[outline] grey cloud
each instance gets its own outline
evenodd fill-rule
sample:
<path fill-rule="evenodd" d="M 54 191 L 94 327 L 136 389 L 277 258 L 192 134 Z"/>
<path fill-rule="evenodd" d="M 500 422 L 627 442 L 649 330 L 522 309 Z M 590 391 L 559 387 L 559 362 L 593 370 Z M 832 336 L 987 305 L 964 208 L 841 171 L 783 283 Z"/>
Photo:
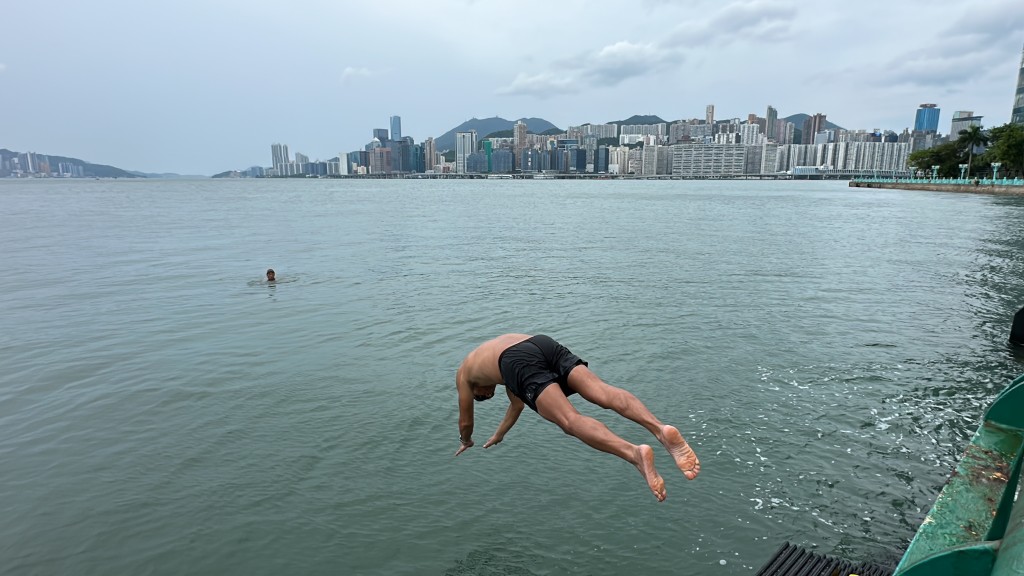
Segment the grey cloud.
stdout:
<path fill-rule="evenodd" d="M 746 2 L 735 2 L 726 6 L 708 20 L 708 27 L 715 28 L 729 26 L 736 30 L 746 30 L 781 21 L 788 21 L 796 16 L 796 8 L 789 3 L 770 0 L 753 0 Z"/>
<path fill-rule="evenodd" d="M 984 68 L 993 61 L 993 53 L 976 51 L 953 56 L 937 55 L 930 56 L 926 55 L 890 62 L 880 77 L 885 83 L 895 85 L 909 85 L 925 87 L 942 87 L 963 85 L 988 71 Z"/>
<path fill-rule="evenodd" d="M 342 71 L 341 78 L 342 83 L 346 83 L 360 77 L 367 77 L 372 75 L 372 73 L 369 69 L 361 67 L 347 67 Z"/>
<path fill-rule="evenodd" d="M 685 59 L 683 48 L 695 49 L 731 38 L 742 37 L 758 40 L 783 40 L 791 36 L 791 22 L 796 13 L 795 7 L 789 3 L 775 0 L 749 0 L 734 2 L 727 5 L 703 22 L 678 27 L 665 41 L 644 43 L 621 41 L 603 47 L 595 53 L 584 53 L 554 63 L 551 69 L 533 74 L 520 73 L 511 84 L 496 90 L 500 95 L 522 95 L 547 96 L 577 92 L 584 87 L 615 86 L 625 81 L 680 65 Z"/>
<path fill-rule="evenodd" d="M 670 35 L 666 43 L 679 46 L 696 46 L 722 41 L 726 39 L 746 38 L 758 40 L 783 40 L 792 36 L 791 25 L 798 11 L 790 3 L 771 0 L 753 0 L 730 3 L 707 19 L 693 24 L 686 23 L 678 26 Z"/>
<path fill-rule="evenodd" d="M 550 72 L 543 72 L 532 75 L 520 73 L 510 85 L 497 90 L 498 95 L 530 95 L 540 97 L 548 97 L 563 94 L 571 94 L 579 91 L 578 82 L 569 74 L 560 75 Z"/>
<path fill-rule="evenodd" d="M 906 52 L 892 59 L 881 67 L 883 71 L 877 78 L 888 84 L 930 87 L 958 86 L 989 73 L 992 65 L 1005 59 L 1003 42 L 1008 38 L 1019 38 L 1024 31 L 1024 12 L 1015 9 L 1015 3 L 996 2 L 990 4 L 970 7 L 966 14 L 958 18 L 929 45 Z"/>
<path fill-rule="evenodd" d="M 1009 37 L 1020 38 L 1021 33 L 1024 29 L 1024 10 L 1021 10 L 1017 0 L 1010 2 L 1003 1 L 971 5 L 969 10 L 963 17 L 956 19 L 956 23 L 948 26 L 947 33 L 967 37 L 973 37 L 981 41 L 993 41 Z"/>
<path fill-rule="evenodd" d="M 533 74 L 520 73 L 510 85 L 497 90 L 497 94 L 506 95 L 522 94 L 544 97 L 578 92 L 585 87 L 615 86 L 629 79 L 655 72 L 682 61 L 683 55 L 673 49 L 664 48 L 653 43 L 639 44 L 626 41 L 622 41 L 605 46 L 595 53 L 578 54 L 574 59 L 563 59 L 555 63 L 552 70 Z"/>
<path fill-rule="evenodd" d="M 584 72 L 584 77 L 592 84 L 602 83 L 615 85 L 633 77 L 641 76 L 664 68 L 671 64 L 681 62 L 683 56 L 676 51 L 651 44 L 635 44 L 628 42 L 619 42 L 601 49 Z"/>

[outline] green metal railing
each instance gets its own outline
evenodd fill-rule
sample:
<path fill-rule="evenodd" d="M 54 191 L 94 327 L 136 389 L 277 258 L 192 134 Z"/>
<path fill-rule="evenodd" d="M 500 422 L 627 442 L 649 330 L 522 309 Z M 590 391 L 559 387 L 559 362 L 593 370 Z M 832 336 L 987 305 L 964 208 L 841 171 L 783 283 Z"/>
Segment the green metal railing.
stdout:
<path fill-rule="evenodd" d="M 998 179 L 984 178 L 972 178 L 968 179 L 954 178 L 902 178 L 880 177 L 856 177 L 853 181 L 872 183 L 894 183 L 917 184 L 933 184 L 948 185 L 971 186 L 977 182 L 977 186 L 1024 186 L 1024 179 L 1018 178 L 1002 178 Z"/>

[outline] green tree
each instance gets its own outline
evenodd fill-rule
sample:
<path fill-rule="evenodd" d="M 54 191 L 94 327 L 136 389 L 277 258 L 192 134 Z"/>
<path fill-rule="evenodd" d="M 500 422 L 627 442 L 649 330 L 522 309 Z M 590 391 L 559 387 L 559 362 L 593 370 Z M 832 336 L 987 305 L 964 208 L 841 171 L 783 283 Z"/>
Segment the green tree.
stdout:
<path fill-rule="evenodd" d="M 970 178 L 972 167 L 974 149 L 979 146 L 984 146 L 988 144 L 989 138 L 979 125 L 972 125 L 965 129 L 958 132 L 959 137 L 957 143 L 961 146 L 966 147 L 968 154 L 968 167 L 967 174 Z"/>
<path fill-rule="evenodd" d="M 938 177 L 959 177 L 959 164 L 963 163 L 964 156 L 963 151 L 958 142 L 949 142 L 944 144 L 927 149 L 915 151 L 908 157 L 908 164 L 930 177 L 932 173 L 932 166 L 939 166 Z"/>
<path fill-rule="evenodd" d="M 1016 124 L 1007 124 L 1002 126 L 991 129 L 988 134 L 991 145 L 984 155 L 984 161 L 989 162 L 1000 162 L 1002 166 L 1002 172 L 1006 174 L 1013 173 L 1024 174 L 1024 125 Z"/>

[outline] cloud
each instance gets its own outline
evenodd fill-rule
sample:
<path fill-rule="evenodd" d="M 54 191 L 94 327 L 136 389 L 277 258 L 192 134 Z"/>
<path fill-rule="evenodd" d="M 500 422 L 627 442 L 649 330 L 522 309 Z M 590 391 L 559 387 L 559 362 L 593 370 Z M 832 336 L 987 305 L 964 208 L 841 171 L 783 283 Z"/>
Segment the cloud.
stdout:
<path fill-rule="evenodd" d="M 796 14 L 796 8 L 789 3 L 776 0 L 745 0 L 728 4 L 704 21 L 679 26 L 662 41 L 637 42 L 624 40 L 603 46 L 596 51 L 580 52 L 571 57 L 553 62 L 549 69 L 533 73 L 520 72 L 510 84 L 495 91 L 500 95 L 530 95 L 542 97 L 579 92 L 584 89 L 615 86 L 633 78 L 643 77 L 679 66 L 687 60 L 685 50 L 703 50 L 720 43 L 746 39 L 757 41 L 780 41 L 792 37 L 791 23 Z"/>
<path fill-rule="evenodd" d="M 347 83 L 361 77 L 368 77 L 374 75 L 369 69 L 361 67 L 350 67 L 352 66 L 346 68 L 342 71 L 341 78 L 342 83 Z"/>
<path fill-rule="evenodd" d="M 727 5 L 704 21 L 679 25 L 669 36 L 665 43 L 675 46 L 697 46 L 727 41 L 748 40 L 766 40 L 779 41 L 793 37 L 792 24 L 797 14 L 797 9 L 789 3 L 772 0 L 752 0 L 735 2 Z"/>
<path fill-rule="evenodd" d="M 880 66 L 881 73 L 876 78 L 887 84 L 933 88 L 940 87 L 962 86 L 993 71 L 993 63 L 1004 62 L 1008 39 L 1013 39 L 1014 47 L 1019 46 L 1016 42 L 1024 32 L 1024 12 L 1017 10 L 1015 2 L 995 2 L 971 7 L 963 16 L 953 18 L 954 23 L 936 35 L 937 39 L 924 46 L 900 54 Z"/>
<path fill-rule="evenodd" d="M 559 94 L 570 94 L 578 92 L 580 88 L 578 81 L 572 74 L 557 74 L 550 72 L 543 72 L 532 75 L 519 73 L 509 86 L 498 89 L 496 93 L 500 95 L 531 95 L 541 97 L 553 96 Z"/>
<path fill-rule="evenodd" d="M 653 43 L 639 44 L 626 41 L 620 41 L 603 47 L 595 53 L 581 53 L 570 59 L 563 59 L 553 63 L 552 69 L 534 74 L 519 73 L 511 84 L 495 91 L 500 95 L 530 95 L 540 97 L 577 93 L 585 88 L 615 86 L 629 79 L 646 75 L 682 61 L 684 56 L 673 49 L 666 49 Z"/>
<path fill-rule="evenodd" d="M 969 11 L 961 18 L 957 19 L 955 24 L 948 27 L 947 33 L 967 37 L 973 37 L 980 42 L 993 42 L 1010 38 L 1018 42 L 1021 34 L 1024 30 L 1024 11 L 1020 10 L 1016 0 L 1012 2 L 1001 1 L 999 2 L 981 3 L 971 6 Z"/>

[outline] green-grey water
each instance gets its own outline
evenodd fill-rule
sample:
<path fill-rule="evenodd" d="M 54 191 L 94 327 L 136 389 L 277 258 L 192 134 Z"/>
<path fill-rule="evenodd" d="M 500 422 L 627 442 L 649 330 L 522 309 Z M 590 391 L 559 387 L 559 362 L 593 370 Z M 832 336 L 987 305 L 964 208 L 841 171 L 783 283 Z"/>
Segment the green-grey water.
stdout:
<path fill-rule="evenodd" d="M 856 189 L 835 182 L 211 181 L 0 181 L 0 242 L 4 274 L 0 317 L 0 574 L 247 574 L 531 574 L 750 574 L 785 540 L 855 560 L 897 561 L 995 394 L 1024 368 L 1024 357 L 1005 345 L 1013 312 L 1024 304 L 1024 198 Z M 608 382 L 628 388 L 687 436 L 702 460 L 702 475 L 688 483 L 658 447 L 669 498 L 659 505 L 631 465 L 587 448 L 528 410 L 501 446 L 479 448 L 504 414 L 503 400 L 477 405 L 477 447 L 458 457 L 454 372 L 463 355 L 480 342 L 503 332 L 547 333 L 567 345 Z M 653 441 L 640 427 L 574 399 L 576 405 L 634 443 Z M 277 270 L 278 284 L 261 281 L 267 267 Z"/>

